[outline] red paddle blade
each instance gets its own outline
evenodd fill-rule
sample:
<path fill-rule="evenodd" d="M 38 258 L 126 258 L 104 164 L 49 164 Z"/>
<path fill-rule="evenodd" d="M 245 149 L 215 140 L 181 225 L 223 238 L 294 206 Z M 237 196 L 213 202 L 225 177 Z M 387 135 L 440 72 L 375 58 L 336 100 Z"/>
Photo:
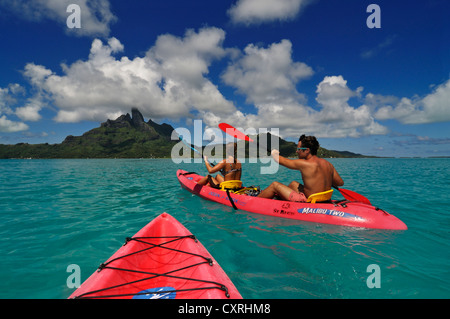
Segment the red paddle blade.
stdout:
<path fill-rule="evenodd" d="M 219 126 L 220 129 L 226 133 L 236 138 L 247 141 L 252 142 L 253 142 L 253 140 L 243 133 L 238 130 L 232 126 L 226 123 L 220 123 Z"/>
<path fill-rule="evenodd" d="M 343 196 L 348 200 L 353 201 L 357 201 L 371 205 L 370 201 L 365 197 L 362 195 L 350 190 L 339 188 L 338 189 Z"/>

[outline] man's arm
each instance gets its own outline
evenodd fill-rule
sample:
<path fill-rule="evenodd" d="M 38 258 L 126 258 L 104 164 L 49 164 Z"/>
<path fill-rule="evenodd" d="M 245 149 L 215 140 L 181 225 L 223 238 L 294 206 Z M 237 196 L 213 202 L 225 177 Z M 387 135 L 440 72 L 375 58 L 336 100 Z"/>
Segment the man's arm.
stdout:
<path fill-rule="evenodd" d="M 333 172 L 333 179 L 332 186 L 342 186 L 344 185 L 344 181 L 343 180 L 340 176 L 332 164 Z"/>
<path fill-rule="evenodd" d="M 271 154 L 275 161 L 279 163 L 281 165 L 294 170 L 300 170 L 302 167 L 305 161 L 300 159 L 292 160 L 279 155 L 280 152 L 278 150 L 274 149 L 275 150 L 272 150 Z"/>

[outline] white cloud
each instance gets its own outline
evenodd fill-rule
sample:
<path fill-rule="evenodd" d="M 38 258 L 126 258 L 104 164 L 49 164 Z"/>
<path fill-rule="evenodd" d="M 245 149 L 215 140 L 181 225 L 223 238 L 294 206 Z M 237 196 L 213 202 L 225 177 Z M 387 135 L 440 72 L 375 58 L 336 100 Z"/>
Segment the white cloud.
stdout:
<path fill-rule="evenodd" d="M 8 88 L 0 88 L 0 114 L 5 113 L 10 113 L 12 112 L 9 106 L 13 98 L 10 96 Z"/>
<path fill-rule="evenodd" d="M 17 0 L 0 0 L 0 6 L 15 13 L 18 18 L 34 21 L 40 21 L 46 19 L 53 20 L 61 24 L 68 33 L 80 36 L 89 36 L 108 35 L 110 31 L 110 25 L 117 19 L 111 11 L 109 1 L 107 0 Z M 80 6 L 81 14 L 81 28 L 77 29 L 69 29 L 66 24 L 67 19 L 70 14 L 66 12 L 67 8 L 70 4 L 76 4 Z"/>
<path fill-rule="evenodd" d="M 290 20 L 296 17 L 305 6 L 311 2 L 310 0 L 239 0 L 235 5 L 230 8 L 228 12 L 233 22 L 247 24 L 257 24 L 265 22 L 270 22 L 278 20 Z"/>
<path fill-rule="evenodd" d="M 34 98 L 28 99 L 25 105 L 16 109 L 15 115 L 26 121 L 38 120 L 45 100 L 57 108 L 55 120 L 61 122 L 76 122 L 84 120 L 101 121 L 115 118 L 135 107 L 139 108 L 143 115 L 157 121 L 163 119 L 202 118 L 207 127 L 217 127 L 218 123 L 225 122 L 244 128 L 279 128 L 283 137 L 298 137 L 300 133 L 312 134 L 321 137 L 357 137 L 367 135 L 387 134 L 388 130 L 380 121 L 391 119 L 396 119 L 404 123 L 427 123 L 450 120 L 448 104 L 450 97 L 450 80 L 439 86 L 431 93 L 423 98 L 400 98 L 369 93 L 362 98 L 363 87 L 352 89 L 342 75 L 324 77 L 317 86 L 315 103 L 311 105 L 305 94 L 297 89 L 298 82 L 310 80 L 314 73 L 312 67 L 293 59 L 291 42 L 286 39 L 263 48 L 250 43 L 243 51 L 223 47 L 225 31 L 211 27 L 196 31 L 188 30 L 182 38 L 167 34 L 159 36 L 154 45 L 144 55 L 131 59 L 123 54 L 125 48 L 117 38 L 110 38 L 106 44 L 97 38 L 93 41 L 88 58 L 68 65 L 62 64 L 62 75 L 43 66 L 30 63 L 26 65 L 23 73 L 37 92 Z M 247 102 L 254 105 L 256 112 L 247 113 L 226 99 L 208 76 L 213 62 L 229 58 L 229 63 L 221 76 L 222 81 L 244 96 Z M 3 108 L 5 115 L 15 113 L 6 104 Z"/>
<path fill-rule="evenodd" d="M 20 122 L 15 122 L 7 119 L 5 115 L 4 115 L 0 117 L 0 132 L 7 132 L 7 133 L 23 131 L 28 130 L 29 126 L 24 123 Z"/>
<path fill-rule="evenodd" d="M 23 73 L 26 77 L 30 79 L 30 83 L 36 87 L 40 87 L 49 76 L 52 75 L 52 71 L 47 69 L 43 66 L 32 64 L 34 63 L 30 63 L 25 66 Z"/>
<path fill-rule="evenodd" d="M 209 67 L 213 60 L 217 60 L 222 58 L 227 54 L 222 45 L 225 38 L 225 32 L 217 28 L 204 28 L 197 33 L 192 30 L 187 31 L 184 38 L 179 38 L 169 34 L 158 37 L 154 47 L 149 50 L 146 57 L 156 65 L 158 71 L 163 78 L 170 79 L 182 83 L 190 88 L 199 89 L 205 84 L 205 76 L 209 71 Z"/>
<path fill-rule="evenodd" d="M 320 123 L 325 124 L 324 131 L 322 134 L 326 134 L 332 137 L 343 137 L 347 136 L 354 137 L 358 137 L 364 135 L 372 135 L 385 134 L 388 132 L 387 128 L 375 122 L 369 107 L 365 105 L 354 107 L 350 106 L 348 102 L 350 98 L 358 96 L 362 88 L 352 91 L 347 85 L 347 81 L 341 76 L 326 76 L 322 82 L 317 87 L 317 102 L 321 105 L 321 110 L 316 115 L 316 120 Z"/>
<path fill-rule="evenodd" d="M 11 106 L 17 103 L 17 99 L 19 95 L 21 95 L 25 93 L 25 89 L 20 85 L 16 83 L 11 83 L 5 88 L 0 88 L 0 115 L 3 113 L 8 114 L 12 114 L 13 112 L 11 108 Z"/>
<path fill-rule="evenodd" d="M 450 79 L 444 83 L 436 87 L 433 92 L 422 98 L 417 98 L 412 99 L 404 97 L 398 102 L 380 106 L 375 114 L 375 118 L 380 120 L 395 119 L 405 124 L 416 124 L 433 123 L 450 121 Z"/>
<path fill-rule="evenodd" d="M 113 55 L 122 52 L 124 48 L 118 39 L 110 38 L 107 45 L 97 39 L 93 40 L 88 60 L 75 62 L 71 65 L 62 65 L 64 75 L 59 75 L 43 66 L 30 63 L 25 68 L 24 74 L 34 86 L 53 102 L 58 109 L 56 121 L 63 122 L 77 122 L 83 120 L 103 121 L 109 118 L 114 118 L 134 107 L 139 108 L 144 115 L 153 119 L 168 118 L 177 119 L 189 116 L 191 111 L 210 112 L 221 114 L 235 111 L 234 105 L 225 99 L 214 84 L 206 78 L 212 62 L 225 56 L 228 52 L 221 46 L 225 36 L 224 30 L 214 28 L 205 28 L 197 32 L 188 30 L 183 38 L 167 35 L 161 35 L 144 57 L 136 57 L 131 60 L 124 55 L 119 59 Z"/>
<path fill-rule="evenodd" d="M 295 87 L 296 83 L 301 80 L 309 78 L 314 72 L 312 68 L 303 63 L 292 61 L 292 43 L 288 40 L 283 40 L 279 43 L 274 43 L 267 48 L 261 48 L 251 44 L 244 49 L 244 55 L 233 64 L 229 65 L 222 77 L 225 83 L 232 86 L 237 87 L 239 91 L 247 96 L 248 102 L 255 103 L 279 102 L 297 100 L 300 96 Z"/>
<path fill-rule="evenodd" d="M 450 79 L 447 82 L 438 86 L 433 92 L 422 99 L 421 102 L 423 105 L 422 115 L 421 113 L 418 118 L 425 118 L 425 123 L 441 122 L 450 121 Z M 424 123 L 419 120 L 418 122 L 416 118 L 416 123 Z"/>
<path fill-rule="evenodd" d="M 319 105 L 319 110 L 307 105 L 307 98 L 297 90 L 296 86 L 299 81 L 309 79 L 314 71 L 306 64 L 293 61 L 292 56 L 292 46 L 289 40 L 284 40 L 279 43 L 274 43 L 266 49 L 250 45 L 246 47 L 242 56 L 229 66 L 223 75 L 223 80 L 229 85 L 234 87 L 247 98 L 247 102 L 253 103 L 257 109 L 257 114 L 244 114 L 238 111 L 220 119 L 214 118 L 214 122 L 225 121 L 244 127 L 256 127 L 279 128 L 283 137 L 298 137 L 301 132 L 315 135 L 319 137 L 344 137 L 349 136 L 356 137 L 364 135 L 381 134 L 387 133 L 387 129 L 375 121 L 368 106 L 362 105 L 356 108 L 349 105 L 349 99 L 360 96 L 362 89 L 360 87 L 353 91 L 347 85 L 347 81 L 341 76 L 326 76 L 317 87 L 317 101 Z M 211 121 L 210 125 L 215 125 Z"/>
<path fill-rule="evenodd" d="M 14 113 L 12 106 L 16 104 L 18 96 L 24 93 L 24 88 L 18 84 L 13 83 L 8 85 L 8 87 L 4 88 L 0 88 L 0 132 L 8 133 L 22 131 L 29 129 L 25 123 L 12 121 L 8 119 L 6 115 L 13 115 Z"/>
<path fill-rule="evenodd" d="M 381 106 L 392 105 L 396 104 L 401 100 L 397 97 L 392 95 L 388 96 L 386 96 L 378 94 L 368 93 L 364 98 L 364 104 L 368 106 L 371 110 L 373 112 L 378 108 Z"/>
<path fill-rule="evenodd" d="M 36 94 L 36 96 L 29 99 L 27 104 L 25 106 L 16 108 L 15 113 L 18 117 L 24 121 L 38 121 L 42 118 L 40 114 L 39 113 L 43 107 L 43 102 L 40 96 Z"/>

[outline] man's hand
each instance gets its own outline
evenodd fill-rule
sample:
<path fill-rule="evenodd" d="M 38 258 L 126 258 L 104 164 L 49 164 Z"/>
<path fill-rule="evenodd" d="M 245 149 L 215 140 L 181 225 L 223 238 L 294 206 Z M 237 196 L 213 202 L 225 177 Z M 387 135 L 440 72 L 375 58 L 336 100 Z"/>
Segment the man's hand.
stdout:
<path fill-rule="evenodd" d="M 271 154 L 274 160 L 278 163 L 279 163 L 279 156 L 280 152 L 276 149 L 273 149 L 271 152 Z"/>

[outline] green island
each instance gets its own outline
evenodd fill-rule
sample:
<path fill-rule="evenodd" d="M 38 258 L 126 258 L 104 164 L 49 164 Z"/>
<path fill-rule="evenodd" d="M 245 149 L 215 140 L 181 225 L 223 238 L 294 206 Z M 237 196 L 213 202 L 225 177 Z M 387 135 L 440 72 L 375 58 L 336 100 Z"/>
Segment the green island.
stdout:
<path fill-rule="evenodd" d="M 171 158 L 172 148 L 181 141 L 171 139 L 174 128 L 168 124 L 157 124 L 150 119 L 146 122 L 138 109 L 133 108 L 131 114 L 122 115 L 116 119 L 101 123 L 100 127 L 92 129 L 80 136 L 67 136 L 61 144 L 50 144 L 46 143 L 38 144 L 19 143 L 14 145 L 0 144 L 0 159 L 41 159 L 64 158 Z M 264 148 L 269 148 L 276 138 L 278 142 L 280 153 L 286 157 L 296 157 L 296 143 L 287 141 L 281 138 L 272 136 L 268 132 L 268 136 L 251 136 L 258 146 L 260 141 L 268 141 Z M 321 147 L 318 151 L 318 156 L 325 158 L 362 158 L 371 157 L 350 152 L 329 150 Z M 245 143 L 245 157 L 252 156 L 248 142 L 240 141 L 240 143 Z M 194 156 L 195 152 L 191 149 L 191 154 L 180 154 L 180 157 Z M 204 149 L 212 146 L 207 144 Z M 213 149 L 210 155 L 215 155 Z"/>

